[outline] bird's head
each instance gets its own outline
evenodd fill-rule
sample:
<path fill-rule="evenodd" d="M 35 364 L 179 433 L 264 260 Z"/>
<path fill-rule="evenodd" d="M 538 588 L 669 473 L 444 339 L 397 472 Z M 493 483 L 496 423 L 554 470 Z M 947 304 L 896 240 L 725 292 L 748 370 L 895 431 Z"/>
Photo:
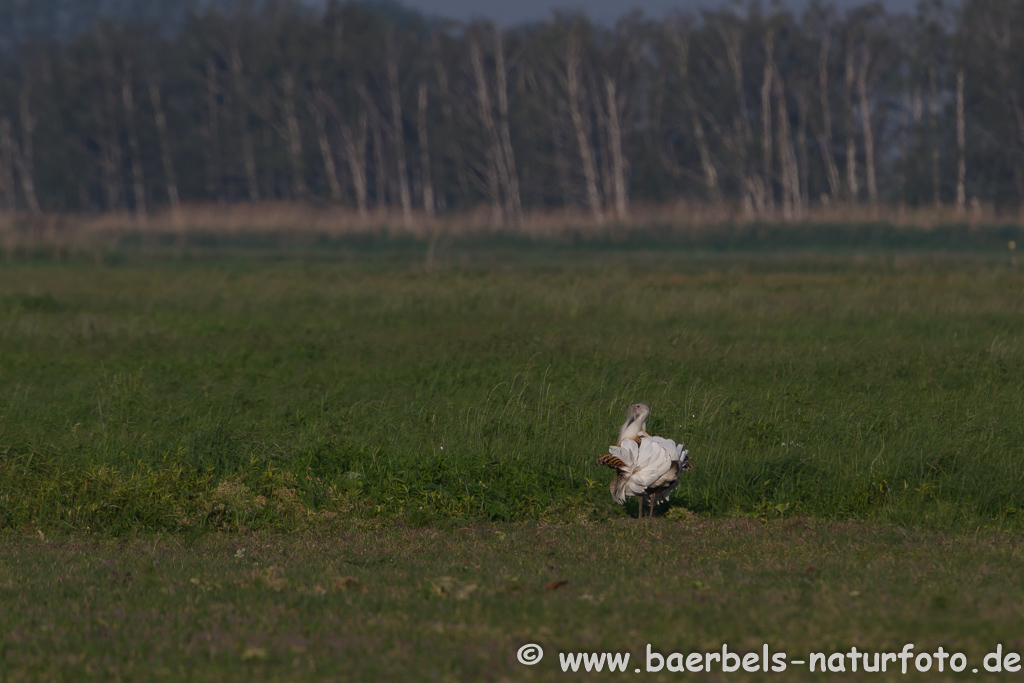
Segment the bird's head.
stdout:
<path fill-rule="evenodd" d="M 646 436 L 646 422 L 650 413 L 650 409 L 645 403 L 636 403 L 628 407 L 626 414 L 626 420 L 620 429 L 618 442 L 621 444 L 625 439 L 637 440 L 641 435 Z"/>

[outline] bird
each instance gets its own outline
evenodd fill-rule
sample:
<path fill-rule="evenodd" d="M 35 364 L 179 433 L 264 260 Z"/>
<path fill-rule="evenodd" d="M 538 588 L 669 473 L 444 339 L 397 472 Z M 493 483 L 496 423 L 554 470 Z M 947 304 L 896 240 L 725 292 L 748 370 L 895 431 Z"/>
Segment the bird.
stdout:
<path fill-rule="evenodd" d="M 671 492 L 679 486 L 678 473 L 692 469 L 685 444 L 676 444 L 673 440 L 647 434 L 646 422 L 651 410 L 646 404 L 638 403 L 627 408 L 626 419 L 619 431 L 619 445 L 609 447 L 609 454 L 600 457 L 595 464 L 616 470 L 617 474 L 609 486 L 613 501 L 623 505 L 627 497 L 637 496 L 639 504 L 638 518 L 643 517 L 643 507 L 646 500 L 649 510 L 649 516 L 653 516 L 654 507 L 662 502 L 667 501 Z"/>

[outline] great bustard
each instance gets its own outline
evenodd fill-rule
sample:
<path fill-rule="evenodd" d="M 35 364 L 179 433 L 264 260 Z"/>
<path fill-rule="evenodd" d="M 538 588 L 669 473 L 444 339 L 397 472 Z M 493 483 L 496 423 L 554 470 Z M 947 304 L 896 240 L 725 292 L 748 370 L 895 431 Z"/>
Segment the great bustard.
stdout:
<path fill-rule="evenodd" d="M 617 471 L 616 477 L 610 484 L 611 495 L 617 503 L 624 504 L 627 497 L 637 496 L 639 505 L 638 518 L 643 516 L 644 500 L 649 506 L 649 516 L 653 516 L 653 507 L 669 499 L 669 493 L 679 485 L 678 473 L 691 469 L 685 444 L 676 445 L 673 440 L 646 434 L 646 421 L 650 413 L 649 407 L 641 402 L 630 406 L 627 410 L 626 420 L 620 429 L 618 446 L 609 446 L 609 454 L 601 456 L 596 465 L 608 467 Z"/>

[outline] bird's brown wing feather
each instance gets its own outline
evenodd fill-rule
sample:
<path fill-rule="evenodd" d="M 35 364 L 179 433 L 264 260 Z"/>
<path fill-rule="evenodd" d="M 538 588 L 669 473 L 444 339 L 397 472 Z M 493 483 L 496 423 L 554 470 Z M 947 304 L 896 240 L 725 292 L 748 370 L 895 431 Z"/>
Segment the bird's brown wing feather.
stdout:
<path fill-rule="evenodd" d="M 597 466 L 605 466 L 613 469 L 620 470 L 626 469 L 626 464 L 619 458 L 608 454 L 600 456 L 596 463 Z"/>

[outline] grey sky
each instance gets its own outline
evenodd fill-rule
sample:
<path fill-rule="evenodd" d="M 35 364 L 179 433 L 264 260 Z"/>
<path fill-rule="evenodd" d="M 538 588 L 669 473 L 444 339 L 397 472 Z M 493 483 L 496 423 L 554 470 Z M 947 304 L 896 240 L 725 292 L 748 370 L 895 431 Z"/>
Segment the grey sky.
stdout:
<path fill-rule="evenodd" d="M 402 4 L 420 10 L 426 14 L 464 20 L 479 18 L 489 19 L 503 25 L 550 18 L 553 9 L 575 9 L 584 11 L 596 20 L 609 23 L 634 8 L 639 8 L 648 16 L 656 18 L 663 16 L 672 9 L 690 10 L 701 7 L 732 6 L 732 3 L 712 0 L 402 0 Z M 913 12 L 918 0 L 883 0 L 883 4 L 891 11 Z M 866 4 L 866 0 L 834 0 L 834 4 L 841 9 Z M 784 5 L 798 9 L 806 5 L 805 0 L 783 0 Z"/>

